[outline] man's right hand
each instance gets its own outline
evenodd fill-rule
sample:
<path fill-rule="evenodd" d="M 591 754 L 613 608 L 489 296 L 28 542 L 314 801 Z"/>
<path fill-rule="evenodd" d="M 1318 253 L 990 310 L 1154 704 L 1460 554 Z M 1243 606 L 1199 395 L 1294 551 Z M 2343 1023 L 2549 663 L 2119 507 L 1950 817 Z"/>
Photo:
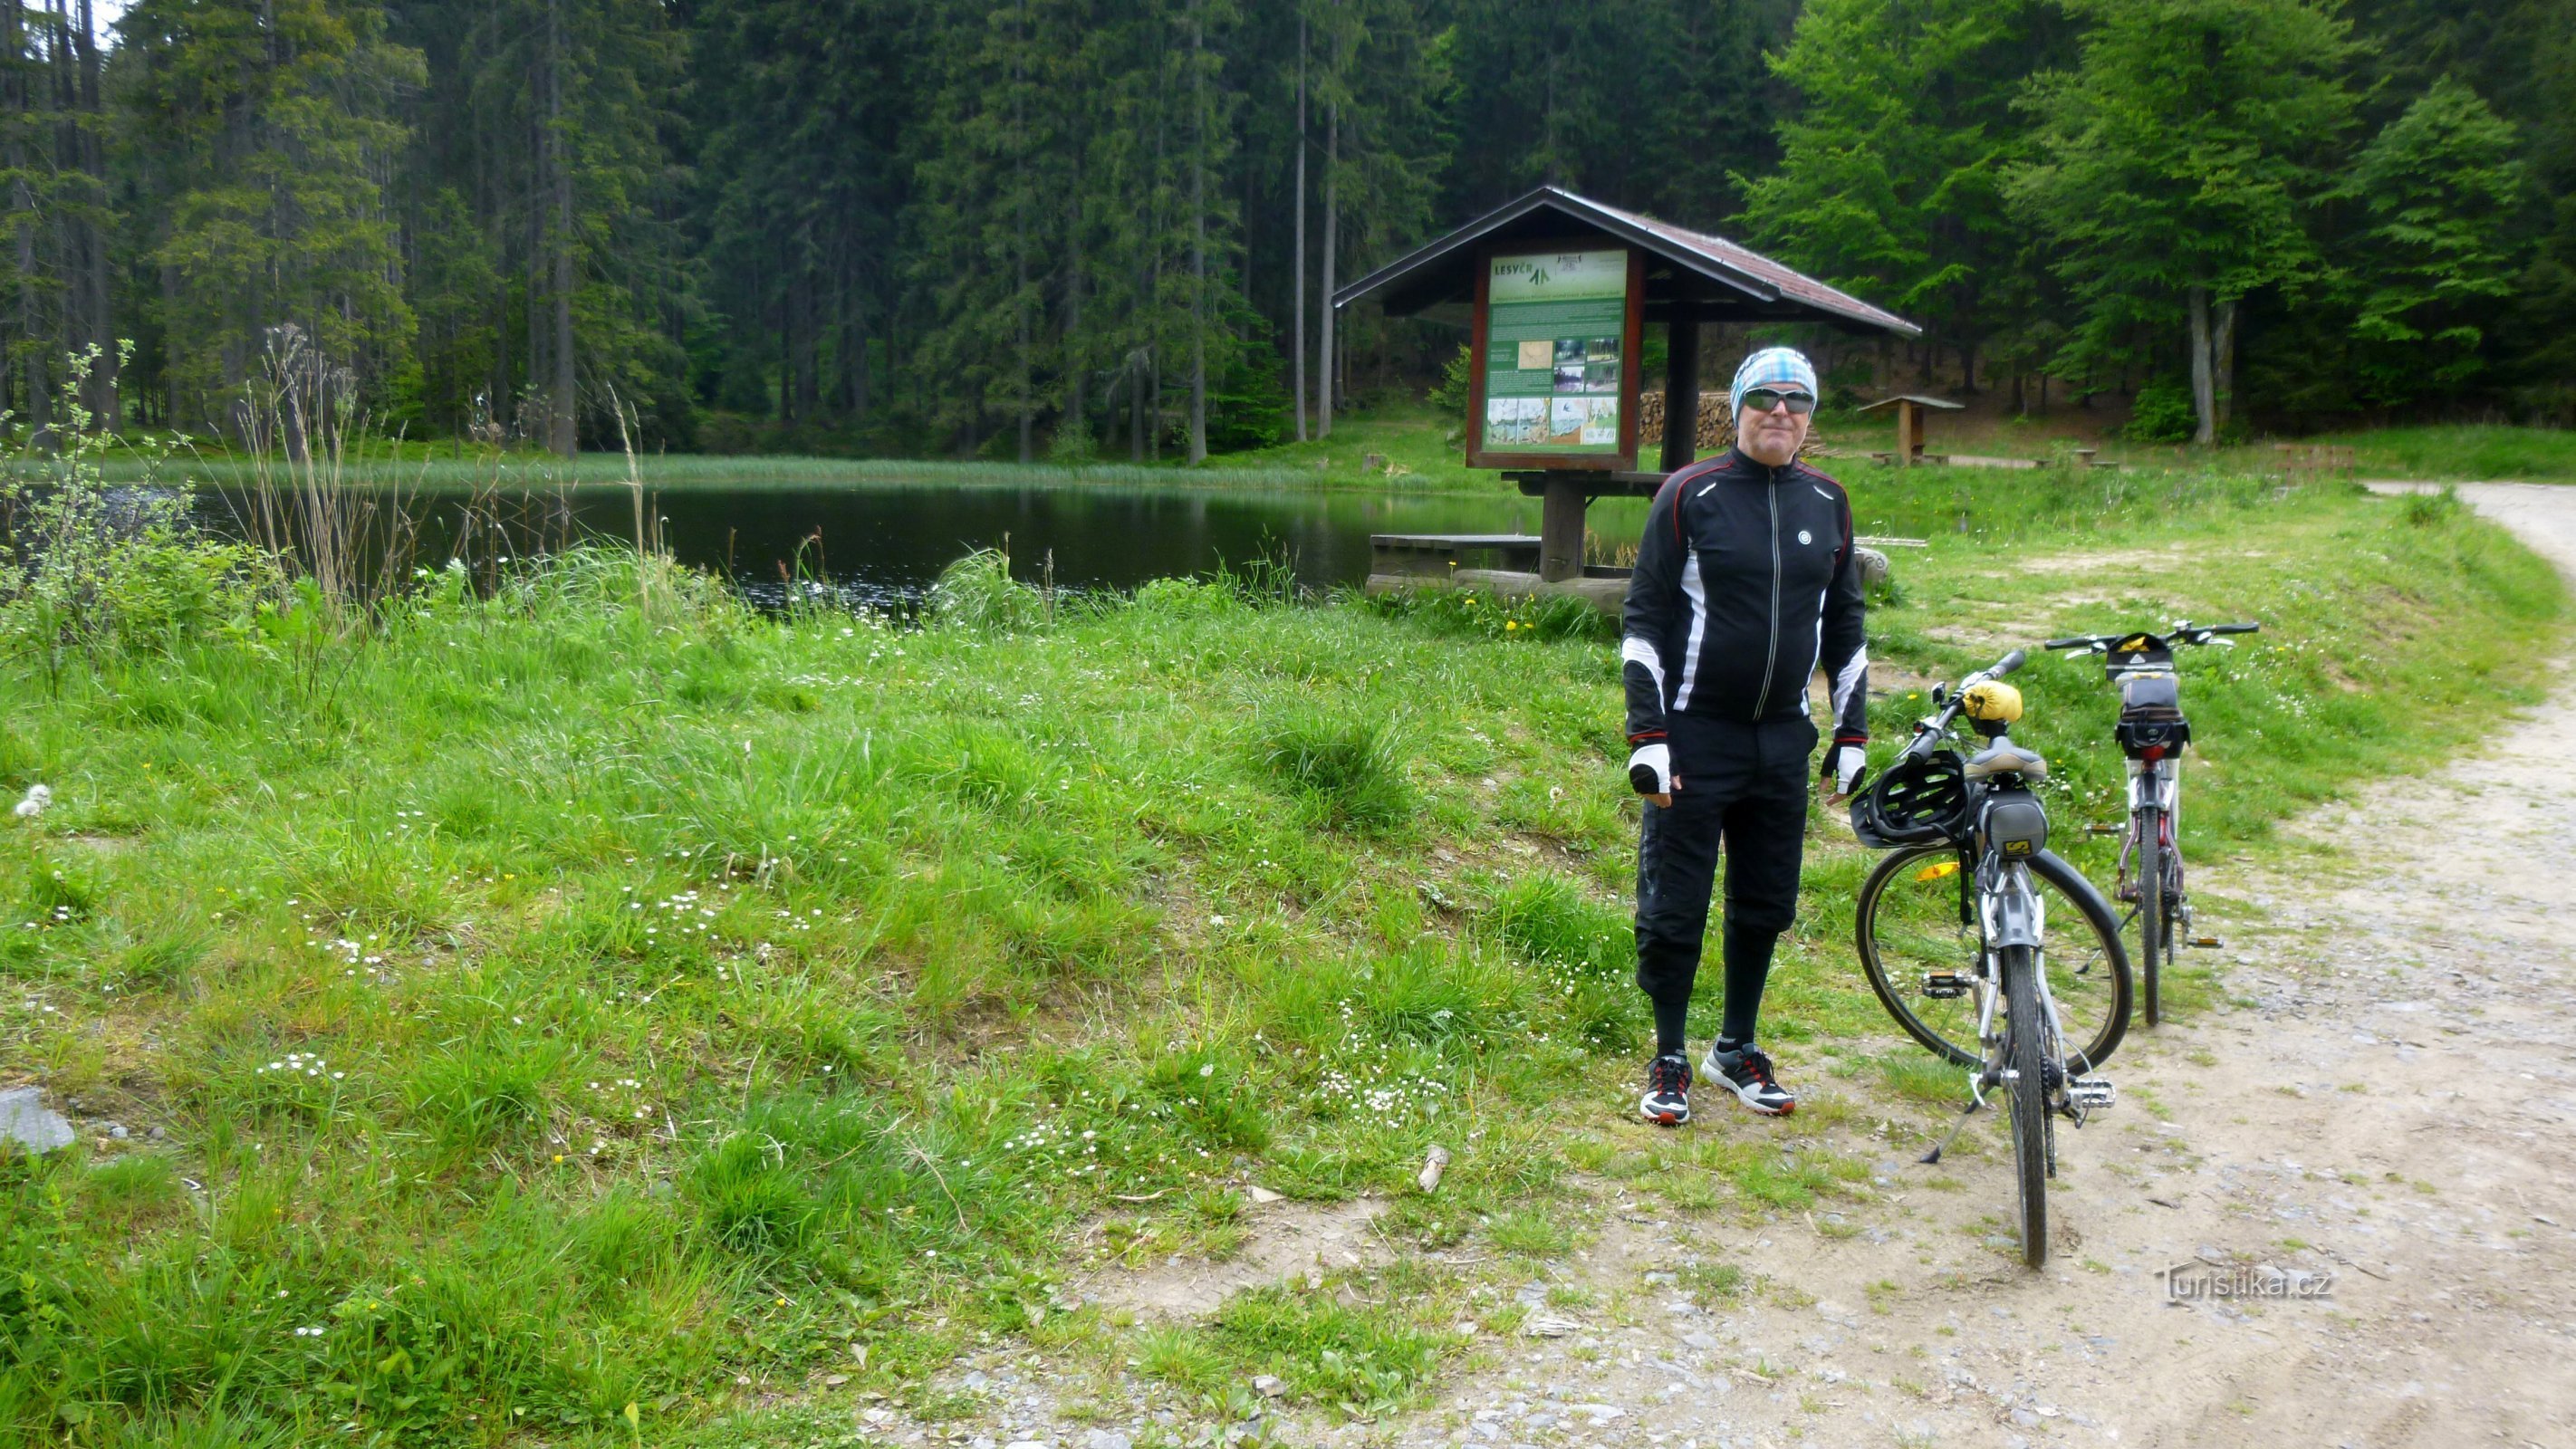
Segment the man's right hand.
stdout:
<path fill-rule="evenodd" d="M 1658 807 L 1669 807 L 1678 782 L 1672 772 L 1669 747 L 1666 742 L 1656 741 L 1636 747 L 1632 753 L 1628 772 L 1631 785 L 1636 792 Z"/>

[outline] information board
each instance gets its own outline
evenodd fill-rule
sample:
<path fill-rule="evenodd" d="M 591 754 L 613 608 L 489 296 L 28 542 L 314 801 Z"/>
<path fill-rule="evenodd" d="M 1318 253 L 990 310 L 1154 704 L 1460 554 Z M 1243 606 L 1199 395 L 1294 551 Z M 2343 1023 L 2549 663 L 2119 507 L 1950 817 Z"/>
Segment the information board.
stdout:
<path fill-rule="evenodd" d="M 1637 276 L 1630 249 L 1604 247 L 1491 256 L 1481 280 L 1475 345 L 1482 350 L 1472 395 L 1470 466 L 1632 467 L 1635 450 Z"/>

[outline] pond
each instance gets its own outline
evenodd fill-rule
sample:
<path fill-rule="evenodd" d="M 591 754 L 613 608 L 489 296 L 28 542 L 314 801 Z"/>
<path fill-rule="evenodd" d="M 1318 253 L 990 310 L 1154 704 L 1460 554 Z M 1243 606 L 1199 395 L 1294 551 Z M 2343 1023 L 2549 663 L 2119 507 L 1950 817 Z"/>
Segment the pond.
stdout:
<path fill-rule="evenodd" d="M 1127 589 L 1157 577 L 1200 576 L 1265 558 L 1285 558 L 1300 582 L 1315 589 L 1361 584 L 1369 570 L 1371 533 L 1536 533 L 1541 507 L 1497 479 L 1491 494 L 1423 494 L 1116 486 L 1085 483 L 1033 485 L 869 481 L 827 485 L 682 485 L 647 494 L 665 546 L 681 562 L 726 576 L 757 602 L 776 603 L 792 576 L 826 581 L 850 601 L 895 608 L 917 601 L 946 565 L 976 548 L 1007 549 L 1015 576 L 1077 589 Z M 587 484 L 574 489 L 509 494 L 423 489 L 400 494 L 412 557 L 432 566 L 459 552 L 542 551 L 584 534 L 629 541 L 634 531 L 634 499 L 623 486 Z M 248 510 L 240 493 L 227 488 L 200 494 L 196 513 L 209 527 L 238 534 Z M 1642 501 L 1602 500 L 1589 520 L 1605 540 L 1630 538 L 1642 525 Z"/>

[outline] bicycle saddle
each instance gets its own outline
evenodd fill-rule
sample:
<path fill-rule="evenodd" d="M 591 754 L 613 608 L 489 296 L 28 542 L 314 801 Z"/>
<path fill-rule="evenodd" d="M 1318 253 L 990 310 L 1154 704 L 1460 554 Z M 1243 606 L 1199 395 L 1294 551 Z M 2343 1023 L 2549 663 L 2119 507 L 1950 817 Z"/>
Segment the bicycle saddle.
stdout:
<path fill-rule="evenodd" d="M 2036 752 L 2017 745 L 2007 738 L 1999 737 L 1988 747 L 1971 758 L 1966 764 L 1965 774 L 1968 779 L 1983 779 L 2001 775 L 2020 775 L 2033 781 L 2046 779 L 2047 769 L 2044 758 Z"/>

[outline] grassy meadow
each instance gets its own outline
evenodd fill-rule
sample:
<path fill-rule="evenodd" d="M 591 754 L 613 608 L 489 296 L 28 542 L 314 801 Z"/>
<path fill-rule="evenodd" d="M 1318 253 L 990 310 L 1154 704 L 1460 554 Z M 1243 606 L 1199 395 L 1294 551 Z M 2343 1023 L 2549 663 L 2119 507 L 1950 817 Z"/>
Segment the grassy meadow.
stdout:
<path fill-rule="evenodd" d="M 1474 1276 L 1414 1251 L 1468 1244 L 1510 1275 L 1561 1244 L 1560 1208 L 1588 1179 L 1628 1179 L 1691 1215 L 1756 1219 L 1872 1192 L 1859 1138 L 1916 1135 L 1932 1118 L 1849 954 L 1850 898 L 1870 860 L 1819 810 L 1803 909 L 1769 994 L 1764 1033 L 1794 1083 L 1826 1083 L 1788 1124 L 1729 1118 L 1663 1136 L 1628 1123 L 1646 1019 L 1628 977 L 1633 834 L 1613 648 L 1589 614 L 1450 598 L 1291 600 L 1265 576 L 1155 583 L 1124 599 L 1047 600 L 974 560 L 952 572 L 919 629 L 824 609 L 765 618 L 670 565 L 600 550 L 524 565 L 487 597 L 449 578 L 344 635 L 290 602 L 106 650 L 51 679 L 23 655 L 0 662 L 0 787 L 54 789 L 39 820 L 0 823 L 0 1086 L 34 1081 L 76 1105 L 83 1143 L 46 1159 L 0 1159 L 0 1444 L 773 1443 L 870 1392 L 925 1420 L 955 1412 L 926 1376 L 962 1348 L 1018 1340 L 1078 1372 L 1135 1377 L 1179 1412 L 1173 1443 L 1238 1417 L 1249 1374 L 1278 1374 L 1292 1403 L 1356 1414 L 1406 1402 L 1473 1345 L 1450 1331 Z M 2197 739 L 2191 836 L 2212 857 L 2259 848 L 2282 817 L 2537 699 L 2565 603 L 2549 569 L 2451 500 L 2274 489 L 2224 474 L 1899 474 L 1851 474 L 1864 529 L 1921 536 L 1871 618 L 1881 757 L 1923 704 L 1916 689 L 2044 636 L 2189 616 L 2261 619 L 2264 636 L 2183 661 Z M 1393 1262 L 1238 1297 L 1206 1323 L 1158 1327 L 1103 1309 L 1083 1285 L 1097 1268 L 1238 1251 L 1253 1185 L 1316 1203 L 1380 1194 Z M 2063 839 L 2118 812 L 2111 701 L 2096 669 L 2040 659 L 2021 675 Z M 1437 1196 L 1409 1186 L 1433 1143 L 1457 1154 Z"/>

